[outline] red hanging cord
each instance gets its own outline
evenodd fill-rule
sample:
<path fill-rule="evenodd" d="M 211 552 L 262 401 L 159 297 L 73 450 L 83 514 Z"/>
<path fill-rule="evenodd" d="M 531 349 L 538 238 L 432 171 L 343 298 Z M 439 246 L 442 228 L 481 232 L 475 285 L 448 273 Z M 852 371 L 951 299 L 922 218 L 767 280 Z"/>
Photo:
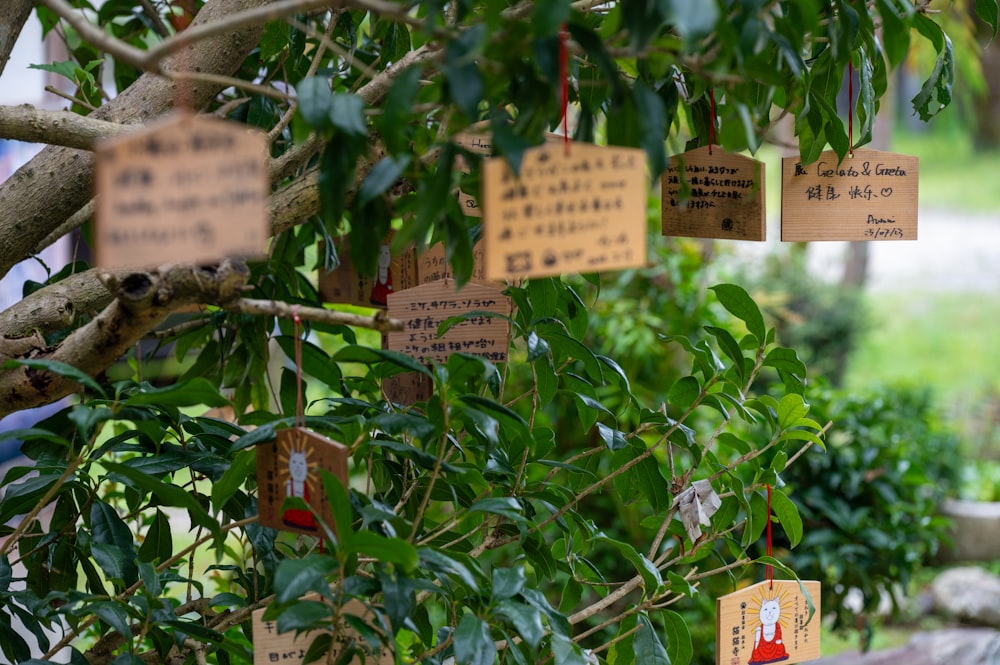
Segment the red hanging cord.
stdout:
<path fill-rule="evenodd" d="M 569 155 L 568 116 L 568 90 L 569 86 L 568 61 L 568 50 L 567 46 L 568 36 L 568 30 L 567 26 L 564 22 L 560 29 L 560 36 L 559 55 L 561 87 L 562 121 L 564 136 L 564 142 L 566 154 Z"/>
<path fill-rule="evenodd" d="M 772 558 L 773 550 L 772 530 L 771 507 L 771 487 L 768 483 L 767 488 L 767 504 L 766 555 Z M 766 567 L 766 575 L 770 583 L 770 588 L 773 589 L 773 581 L 774 577 L 773 566 L 769 564 Z"/>
<path fill-rule="evenodd" d="M 299 316 L 299 309 L 298 305 L 293 305 L 293 317 L 294 343 L 296 374 L 296 405 L 295 422 L 296 426 L 305 427 L 305 420 L 303 403 L 302 380 L 302 352 L 301 329 L 301 320 Z"/>
<path fill-rule="evenodd" d="M 854 105 L 853 79 L 854 75 L 853 62 L 849 59 L 849 71 L 848 90 L 849 94 L 848 113 L 849 145 L 849 154 L 852 159 L 854 155 L 853 148 L 853 127 Z"/>
<path fill-rule="evenodd" d="M 714 94 L 714 90 L 709 90 L 710 102 L 710 110 L 709 137 L 709 154 L 712 155 L 712 147 L 716 140 L 715 134 L 716 116 L 716 106 Z"/>

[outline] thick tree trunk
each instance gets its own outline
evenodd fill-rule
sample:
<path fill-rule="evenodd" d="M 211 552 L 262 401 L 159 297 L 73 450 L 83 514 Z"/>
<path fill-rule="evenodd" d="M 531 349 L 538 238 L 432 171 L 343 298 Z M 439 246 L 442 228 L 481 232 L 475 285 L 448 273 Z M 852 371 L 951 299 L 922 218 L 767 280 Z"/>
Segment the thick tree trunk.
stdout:
<path fill-rule="evenodd" d="M 0 277 L 6 274 L 13 265 L 31 255 L 36 245 L 90 199 L 93 193 L 93 153 L 74 149 L 49 146 L 0 186 Z M 258 25 L 244 28 L 193 44 L 166 61 L 166 68 L 228 75 L 235 73 L 259 39 L 263 26 Z M 123 124 L 143 123 L 170 110 L 178 96 L 175 84 L 160 76 L 145 74 L 118 96 L 92 114 L 95 118 Z M 268 4 L 268 0 L 211 0 L 199 13 L 195 24 L 222 20 L 225 16 L 254 7 Z M 195 108 L 202 108 L 217 94 L 221 86 L 215 83 L 191 82 L 188 96 Z"/>

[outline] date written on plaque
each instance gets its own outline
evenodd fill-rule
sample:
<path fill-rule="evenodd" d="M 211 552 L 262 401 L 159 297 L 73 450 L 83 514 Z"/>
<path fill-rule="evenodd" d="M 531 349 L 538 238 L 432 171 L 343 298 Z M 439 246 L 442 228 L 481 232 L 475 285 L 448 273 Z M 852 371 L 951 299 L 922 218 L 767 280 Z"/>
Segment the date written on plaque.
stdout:
<path fill-rule="evenodd" d="M 919 160 L 916 156 L 862 149 L 838 163 L 837 154 L 831 151 L 824 151 L 816 162 L 804 164 L 796 158 L 782 159 L 782 204 L 781 241 L 820 241 L 824 240 L 867 241 L 917 240 Z"/>

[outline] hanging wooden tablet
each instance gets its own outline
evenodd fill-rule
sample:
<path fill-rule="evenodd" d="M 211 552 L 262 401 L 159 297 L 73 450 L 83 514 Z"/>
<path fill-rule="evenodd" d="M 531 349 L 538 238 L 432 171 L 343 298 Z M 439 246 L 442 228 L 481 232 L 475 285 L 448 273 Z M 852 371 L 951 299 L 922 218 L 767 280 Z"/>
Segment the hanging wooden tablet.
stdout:
<path fill-rule="evenodd" d="M 389 295 L 389 316 L 404 322 L 404 330 L 388 332 L 388 347 L 425 362 L 446 362 L 451 353 L 462 352 L 483 357 L 493 362 L 506 362 L 511 341 L 510 322 L 504 318 L 472 313 L 490 312 L 509 317 L 512 311 L 511 299 L 503 294 L 500 288 L 488 284 L 468 283 L 456 291 L 456 281 L 449 279 L 442 279 Z M 471 314 L 468 319 L 454 325 L 439 337 L 438 330 L 441 323 L 449 318 Z"/>
<path fill-rule="evenodd" d="M 433 393 L 433 381 L 428 375 L 416 372 L 404 372 L 385 378 L 382 382 L 382 393 L 387 401 L 404 406 L 411 406 L 419 402 L 424 402 L 430 399 Z M 388 340 L 383 335 L 383 347 L 388 349 Z"/>
<path fill-rule="evenodd" d="M 492 136 L 489 132 L 487 123 L 478 123 L 467 130 L 456 134 L 452 139 L 454 143 L 471 152 L 487 156 L 492 155 Z M 466 216 L 477 217 L 482 217 L 482 212 L 477 199 L 459 189 L 457 194 L 461 210 Z M 464 173 L 469 173 L 469 167 L 464 158 L 460 154 L 456 161 L 456 168 Z"/>
<path fill-rule="evenodd" d="M 480 122 L 472 125 L 464 131 L 458 133 L 452 138 L 453 142 L 468 151 L 488 157 L 492 155 L 493 141 L 488 122 Z M 470 195 L 458 189 L 458 198 L 460 207 L 466 216 L 475 217 L 482 217 L 482 210 L 476 197 Z M 468 173 L 470 168 L 461 154 L 456 159 L 456 168 L 464 173 Z M 564 141 L 563 136 L 549 132 L 545 132 L 542 137 L 548 142 Z"/>
<path fill-rule="evenodd" d="M 265 527 L 323 537 L 323 532 L 316 517 L 335 531 L 335 524 L 319 471 L 323 469 L 333 474 L 347 487 L 348 483 L 348 449 L 344 445 L 301 427 L 278 430 L 275 440 L 257 446 L 257 468 L 259 523 Z M 312 510 L 282 506 L 288 497 L 297 497 L 310 506 Z"/>
<path fill-rule="evenodd" d="M 96 216 L 96 263 L 103 268 L 147 268 L 174 262 L 212 263 L 230 256 L 253 257 L 263 255 L 271 231 L 267 203 L 270 192 L 267 137 L 263 132 L 217 118 L 176 113 L 131 135 L 102 141 L 95 150 Z"/>
<path fill-rule="evenodd" d="M 724 152 L 720 146 L 704 146 L 673 157 L 661 178 L 662 200 L 662 235 L 741 240 L 766 241 L 765 182 L 763 163 L 745 156 Z"/>
<path fill-rule="evenodd" d="M 647 172 L 645 151 L 629 148 L 610 148 L 578 143 L 566 145 L 551 143 L 526 150 L 523 155 L 520 176 L 516 178 L 504 158 L 493 158 L 485 161 L 483 169 L 483 238 L 486 250 L 486 278 L 492 280 L 510 280 L 522 277 L 547 276 L 573 272 L 595 272 L 642 266 L 646 264 L 646 228 Z"/>
<path fill-rule="evenodd" d="M 815 241 L 832 240 L 855 241 L 917 240 L 919 157 L 862 149 L 838 163 L 836 152 L 824 151 L 816 162 L 804 166 L 798 158 L 783 158 L 782 163 L 782 196 L 781 241 Z"/>
<path fill-rule="evenodd" d="M 358 272 L 350 258 L 349 245 L 346 239 L 338 247 L 339 266 L 335 270 L 328 272 L 320 270 L 318 280 L 318 288 L 321 298 L 326 302 L 380 308 L 384 309 L 387 305 L 386 299 L 389 294 L 416 285 L 416 266 L 414 251 L 410 247 L 393 255 L 391 245 L 393 234 L 389 234 L 380 247 L 377 272 L 374 276 L 363 276 Z"/>
<path fill-rule="evenodd" d="M 262 618 L 267 608 L 262 608 L 253 612 L 251 616 L 254 656 L 253 665 L 301 665 L 312 642 L 317 637 L 317 633 L 308 632 L 297 635 L 295 631 L 279 633 L 276 621 L 266 621 Z M 363 662 L 378 665 L 391 665 L 395 662 L 391 649 L 384 647 L 376 654 L 372 653 L 370 646 L 348 622 L 341 619 L 337 636 L 325 662 L 336 662 L 344 645 L 353 642 L 364 649 L 368 655 Z M 373 618 L 371 610 L 359 601 L 353 599 L 344 604 L 341 616 L 348 614 L 359 617 L 371 623 Z M 362 661 L 360 656 L 355 656 L 349 663 L 359 665 Z M 302 600 L 318 600 L 318 597 L 308 598 Z"/>
<path fill-rule="evenodd" d="M 418 284 L 423 284 L 454 276 L 446 257 L 444 243 L 437 243 L 416 256 L 416 262 L 417 280 Z M 483 242 L 477 242 L 473 248 L 473 259 L 474 263 L 471 280 L 485 281 L 484 252 Z"/>
<path fill-rule="evenodd" d="M 764 665 L 768 663 L 799 663 L 820 657 L 820 628 L 821 616 L 818 611 L 810 613 L 807 599 L 797 581 L 781 580 L 764 581 L 717 599 L 717 665 Z M 816 609 L 820 607 L 820 581 L 802 581 Z"/>

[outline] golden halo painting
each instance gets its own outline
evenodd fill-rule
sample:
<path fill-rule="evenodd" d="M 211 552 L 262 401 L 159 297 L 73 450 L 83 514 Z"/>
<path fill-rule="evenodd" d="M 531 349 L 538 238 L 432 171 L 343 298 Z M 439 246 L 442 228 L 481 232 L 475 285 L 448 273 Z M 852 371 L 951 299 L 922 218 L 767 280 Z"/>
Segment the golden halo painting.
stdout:
<path fill-rule="evenodd" d="M 780 585 L 776 589 L 766 585 L 758 588 L 758 594 L 750 605 L 751 616 L 755 610 L 758 618 L 750 624 L 756 624 L 754 630 L 753 651 L 748 665 L 761 665 L 788 660 L 789 656 L 785 648 L 781 628 L 788 630 L 788 624 L 781 616 L 788 617 L 791 609 L 790 602 Z"/>
<path fill-rule="evenodd" d="M 312 497 L 318 496 L 314 475 L 310 471 L 310 449 L 307 445 L 304 431 L 296 429 L 291 437 L 281 437 L 278 454 L 279 486 L 284 486 L 285 498 L 294 497 L 303 499 L 307 505 L 312 505 Z M 311 532 L 317 530 L 317 524 L 312 510 L 301 508 L 288 508 L 281 513 L 281 520 L 286 526 Z"/>
<path fill-rule="evenodd" d="M 820 654 L 819 613 L 810 612 L 807 596 L 811 597 L 814 608 L 820 604 L 820 582 L 803 580 L 802 587 L 797 581 L 776 580 L 761 582 L 717 599 L 717 665 L 767 665 L 771 663 L 797 663 L 818 658 Z"/>
<path fill-rule="evenodd" d="M 257 467 L 259 522 L 264 527 L 318 536 L 322 534 L 321 524 L 325 524 L 335 531 L 333 516 L 322 484 L 320 470 L 326 470 L 339 479 L 344 486 L 348 487 L 348 450 L 344 445 L 303 428 L 296 427 L 277 431 L 275 440 L 257 445 Z M 282 509 L 286 499 L 292 497 L 300 499 L 313 509 L 300 506 Z"/>

